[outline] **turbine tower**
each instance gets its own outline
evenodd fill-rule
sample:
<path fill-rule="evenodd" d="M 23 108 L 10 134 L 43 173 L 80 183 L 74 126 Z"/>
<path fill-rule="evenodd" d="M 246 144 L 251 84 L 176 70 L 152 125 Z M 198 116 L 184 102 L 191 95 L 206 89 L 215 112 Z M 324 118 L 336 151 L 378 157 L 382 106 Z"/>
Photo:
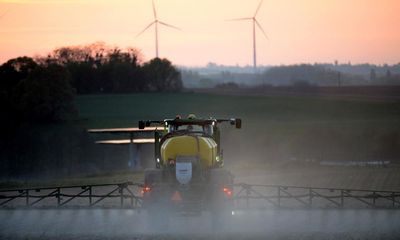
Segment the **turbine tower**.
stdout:
<path fill-rule="evenodd" d="M 179 30 L 182 30 L 179 28 L 174 26 L 158 20 L 155 6 L 154 1 L 154 0 L 152 2 L 154 19 L 151 23 L 138 34 L 137 35 L 136 37 L 140 36 L 140 35 L 153 25 L 154 25 L 155 29 L 155 44 L 156 58 L 160 57 L 159 56 L 159 53 L 158 48 L 159 50 L 158 43 L 158 24 L 164 25 L 164 26 L 172 28 Z"/>
<path fill-rule="evenodd" d="M 260 24 L 257 20 L 256 17 L 261 6 L 263 2 L 263 0 L 261 0 L 253 16 L 252 17 L 240 18 L 231 19 L 228 21 L 238 21 L 251 20 L 253 24 L 253 66 L 255 70 L 257 66 L 256 55 L 256 26 L 260 29 L 266 38 L 268 39 L 268 37 L 267 35 Z"/>

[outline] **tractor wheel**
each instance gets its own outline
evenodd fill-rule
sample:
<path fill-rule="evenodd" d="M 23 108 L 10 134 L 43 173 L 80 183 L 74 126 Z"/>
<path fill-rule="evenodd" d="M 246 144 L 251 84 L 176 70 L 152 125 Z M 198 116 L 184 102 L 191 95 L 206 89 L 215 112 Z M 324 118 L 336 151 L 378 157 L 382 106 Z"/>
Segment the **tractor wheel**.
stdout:
<path fill-rule="evenodd" d="M 147 223 L 149 230 L 162 232 L 168 230 L 169 226 L 169 220 L 170 214 L 168 204 L 165 200 L 164 192 L 161 185 L 166 182 L 163 178 L 163 173 L 161 169 L 145 169 L 144 174 L 144 185 L 149 187 L 150 191 L 143 197 L 143 206 L 147 211 L 148 219 Z"/>
<path fill-rule="evenodd" d="M 209 209 L 211 213 L 212 221 L 212 226 L 215 231 L 225 230 L 231 220 L 234 205 L 233 198 L 233 178 L 232 174 L 228 171 L 223 169 L 212 169 L 210 173 L 210 204 Z"/>
<path fill-rule="evenodd" d="M 148 169 L 145 169 L 144 174 L 144 184 L 148 186 L 150 186 L 156 183 L 161 183 L 162 181 L 162 171 L 161 169 L 157 169 L 152 168 Z"/>

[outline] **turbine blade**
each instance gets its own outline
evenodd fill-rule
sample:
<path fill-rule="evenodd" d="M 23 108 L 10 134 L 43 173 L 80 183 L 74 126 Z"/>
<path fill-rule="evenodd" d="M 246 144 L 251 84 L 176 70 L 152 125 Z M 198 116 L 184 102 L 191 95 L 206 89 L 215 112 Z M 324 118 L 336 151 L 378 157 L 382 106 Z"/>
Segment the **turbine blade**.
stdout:
<path fill-rule="evenodd" d="M 246 20 L 250 20 L 253 18 L 235 18 L 233 19 L 228 19 L 225 21 L 237 21 Z"/>
<path fill-rule="evenodd" d="M 155 7 L 154 0 L 152 0 L 152 5 L 153 9 L 154 19 L 157 20 L 156 8 Z"/>
<path fill-rule="evenodd" d="M 156 21 L 154 21 L 152 22 L 138 34 L 135 36 L 138 37 L 139 36 L 154 24 L 155 24 Z"/>
<path fill-rule="evenodd" d="M 266 33 L 262 27 L 256 19 L 253 21 L 255 21 L 257 25 L 263 33 L 266 38 L 266 39 L 270 40 L 269 39 Z"/>
<path fill-rule="evenodd" d="M 263 2 L 263 0 L 261 0 L 254 15 L 255 18 Z"/>
<path fill-rule="evenodd" d="M 0 20 L 2 18 L 8 13 L 9 9 L 7 9 L 7 10 L 3 12 L 0 16 Z"/>
<path fill-rule="evenodd" d="M 159 23 L 165 26 L 176 29 L 182 31 L 181 29 L 177 27 L 166 23 L 161 21 L 158 21 Z"/>

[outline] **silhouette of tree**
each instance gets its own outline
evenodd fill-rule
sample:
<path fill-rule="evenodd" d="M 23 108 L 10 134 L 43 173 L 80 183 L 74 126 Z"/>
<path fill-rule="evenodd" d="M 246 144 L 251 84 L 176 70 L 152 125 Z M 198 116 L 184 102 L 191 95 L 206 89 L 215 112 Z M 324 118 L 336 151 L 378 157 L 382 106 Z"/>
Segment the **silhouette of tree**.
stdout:
<path fill-rule="evenodd" d="M 2 87 L 1 89 L 3 90 L 8 89 L 12 87 L 18 85 L 19 81 L 27 77 L 30 72 L 35 69 L 38 65 L 32 58 L 26 57 L 17 57 L 19 58 L 12 59 L 8 61 L 4 64 L 0 66 L 0 79 L 1 79 L 0 83 Z"/>
<path fill-rule="evenodd" d="M 143 69 L 145 76 L 151 90 L 160 92 L 165 91 L 177 91 L 182 90 L 183 86 L 180 72 L 172 65 L 170 61 L 166 59 L 154 58 L 149 62 L 144 64 Z"/>
<path fill-rule="evenodd" d="M 71 115 L 75 113 L 74 102 L 74 92 L 69 81 L 69 75 L 66 69 L 61 66 L 53 64 L 45 67 L 41 66 L 34 69 L 28 77 L 20 82 L 17 89 L 17 107 L 23 117 L 23 121 L 42 122 L 55 122 L 65 120 L 71 117 Z"/>
<path fill-rule="evenodd" d="M 134 48 L 121 49 L 117 47 L 112 47 L 101 42 L 82 46 L 76 46 L 64 47 L 56 49 L 45 58 L 40 58 L 36 60 L 43 65 L 56 64 L 66 67 L 71 76 L 71 84 L 76 90 L 78 94 L 105 93 L 126 93 L 131 92 L 146 91 L 148 87 L 143 76 L 143 72 L 140 65 L 142 57 L 141 52 Z"/>
<path fill-rule="evenodd" d="M 122 51 L 116 47 L 108 56 L 108 62 L 103 65 L 104 70 L 108 76 L 109 83 L 105 86 L 109 87 L 108 91 L 111 92 L 119 93 L 136 92 L 146 90 L 145 83 L 142 72 L 139 65 L 138 58 L 133 50 L 127 51 Z"/>
<path fill-rule="evenodd" d="M 12 59 L 0 66 L 0 106 L 2 114 L 1 123 L 1 128 L 7 130 L 13 129 L 10 127 L 18 123 L 20 118 L 21 113 L 18 109 L 19 105 L 19 100 L 17 96 L 17 90 L 22 80 L 27 78 L 31 72 L 35 70 L 38 66 L 32 58 L 26 57 L 20 57 L 18 58 Z"/>

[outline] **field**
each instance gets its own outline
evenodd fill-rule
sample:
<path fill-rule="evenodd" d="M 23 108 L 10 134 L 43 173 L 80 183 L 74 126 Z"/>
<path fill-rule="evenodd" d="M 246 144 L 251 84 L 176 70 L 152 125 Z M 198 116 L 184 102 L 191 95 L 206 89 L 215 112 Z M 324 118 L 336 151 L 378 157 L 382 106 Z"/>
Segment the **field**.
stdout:
<path fill-rule="evenodd" d="M 192 239 L 200 240 L 227 239 L 243 239 L 250 240 L 263 239 L 284 240 L 335 239 L 349 240 L 360 239 L 399 239 L 399 233 L 398 223 L 400 216 L 399 211 L 374 209 L 350 210 L 303 209 L 299 210 L 290 209 L 270 210 L 259 212 L 240 212 L 231 219 L 229 226 L 222 230 L 213 231 L 209 216 L 193 217 L 172 217 L 169 230 L 160 230 L 149 224 L 145 212 L 139 213 L 130 209 L 60 209 L 28 210 L 24 209 L 9 211 L 0 209 L 0 222 L 3 228 L 0 232 L 0 238 L 5 239 L 37 240 L 48 239 L 73 240 L 100 240 L 104 239 L 115 240 L 159 240 Z"/>
<path fill-rule="evenodd" d="M 43 187 L 60 187 L 86 185 L 106 184 L 113 183 L 136 182 L 141 182 L 143 178 L 143 171 L 119 171 L 117 172 L 113 172 L 98 174 L 83 174 L 79 176 L 70 177 L 64 178 L 59 178 L 48 180 L 44 180 L 40 179 L 36 180 L 30 180 L 22 181 L 24 180 L 4 181 L 0 182 L 0 189 L 28 188 Z"/>
<path fill-rule="evenodd" d="M 138 120 L 145 119 L 157 119 L 172 118 L 178 114 L 185 116 L 190 113 L 194 113 L 202 117 L 239 117 L 243 119 L 243 129 L 238 131 L 227 128 L 223 133 L 227 157 L 261 161 L 266 159 L 270 161 L 295 160 L 353 160 L 357 161 L 390 159 L 395 160 L 400 158 L 400 154 L 398 150 L 400 139 L 400 101 L 393 101 L 343 100 L 318 97 L 274 96 L 251 96 L 186 93 L 166 93 L 164 94 L 148 94 L 83 96 L 79 97 L 77 101 L 81 118 L 85 120 L 85 126 L 89 128 L 108 127 L 123 127 L 136 126 Z"/>
<path fill-rule="evenodd" d="M 177 114 L 184 116 L 192 112 L 201 117 L 239 117 L 243 119 L 243 128 L 238 130 L 228 126 L 223 127 L 222 142 L 226 167 L 234 171 L 238 177 L 236 181 L 259 181 L 272 184 L 308 185 L 319 186 L 399 189 L 400 179 L 397 168 L 400 158 L 400 102 L 392 98 L 377 101 L 368 97 L 348 98 L 320 96 L 272 95 L 220 94 L 184 92 L 186 93 L 159 93 L 120 95 L 94 95 L 77 97 L 76 102 L 80 115 L 79 120 L 71 126 L 46 126 L 32 131 L 31 135 L 42 134 L 43 142 L 38 142 L 35 146 L 38 158 L 42 164 L 26 165 L 26 173 L 33 173 L 27 178 L 3 178 L 0 188 L 39 185 L 55 184 L 66 185 L 112 182 L 134 179 L 140 180 L 141 173 L 132 175 L 127 165 L 128 151 L 124 146 L 97 146 L 93 143 L 97 136 L 88 136 L 84 131 L 89 128 L 130 127 L 137 126 L 137 120 L 173 118 Z M 322 162 L 345 162 L 350 161 L 362 163 L 368 161 L 377 162 L 388 161 L 390 167 L 336 167 L 320 166 Z M 152 147 L 147 146 L 147 155 L 142 155 L 143 161 L 152 164 Z M 254 180 L 248 178 L 254 172 L 258 172 Z"/>
<path fill-rule="evenodd" d="M 391 99 L 377 101 L 366 97 L 360 97 L 353 99 L 347 97 L 305 96 L 251 96 L 244 94 L 230 94 L 190 93 L 181 93 L 81 96 L 77 99 L 81 118 L 87 128 L 114 127 L 125 127 L 136 126 L 138 120 L 172 118 L 178 114 L 185 116 L 190 113 L 203 117 L 239 117 L 243 119 L 243 128 L 239 130 L 224 126 L 223 137 L 224 157 L 226 161 L 226 166 L 237 173 L 237 181 L 245 181 L 275 184 L 306 185 L 332 187 L 398 189 L 399 181 L 397 164 L 400 159 L 400 101 Z M 332 167 L 320 166 L 319 162 L 330 161 L 344 162 L 349 161 L 382 161 L 387 160 L 391 162 L 390 168 L 374 167 Z M 247 177 L 256 175 L 252 180 Z"/>
<path fill-rule="evenodd" d="M 209 116 L 228 117 L 234 116 L 243 118 L 248 128 L 261 126 L 254 123 L 262 124 L 281 123 L 285 124 L 325 122 L 336 124 L 345 122 L 352 123 L 356 122 L 366 124 L 375 122 L 377 126 L 386 122 L 400 122 L 400 100 L 379 101 L 358 99 L 350 100 L 336 98 L 332 99 L 319 96 L 300 97 L 292 96 L 260 96 L 230 95 L 199 93 L 190 93 L 149 93 L 126 95 L 98 95 L 78 96 L 77 102 L 80 118 L 87 121 L 89 127 L 109 127 L 110 125 L 122 127 L 135 125 L 139 119 L 158 119 L 168 117 L 174 117 L 177 113 L 183 116 L 192 113 L 205 117 Z"/>

